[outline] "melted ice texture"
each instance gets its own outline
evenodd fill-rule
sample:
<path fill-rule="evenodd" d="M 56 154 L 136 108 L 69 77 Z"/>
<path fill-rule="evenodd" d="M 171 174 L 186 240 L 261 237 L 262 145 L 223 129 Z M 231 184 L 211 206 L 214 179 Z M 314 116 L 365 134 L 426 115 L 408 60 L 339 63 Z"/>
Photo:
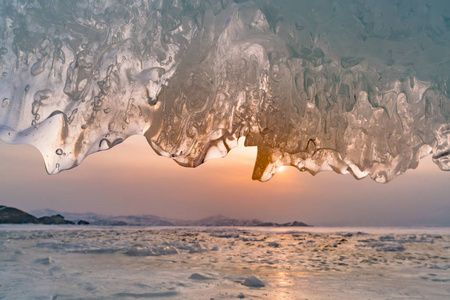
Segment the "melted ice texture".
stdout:
<path fill-rule="evenodd" d="M 150 145 L 158 154 L 169 157 L 184 166 L 195 167 L 212 158 L 223 157 L 245 136 L 245 146 L 258 146 L 258 153 L 253 178 L 264 181 L 270 179 L 280 166 L 290 165 L 313 174 L 327 169 L 361 178 L 369 175 L 378 182 L 387 182 L 410 168 L 416 168 L 420 158 L 432 153 L 434 162 L 443 170 L 450 170 L 450 1 L 341 0 L 337 1 L 275 0 L 132 0 L 128 1 L 110 0 L 13 0 L 0 2 L 0 139 L 10 143 L 26 143 L 36 146 L 44 156 L 47 171 L 51 174 L 76 166 L 89 154 L 115 146 L 131 135 L 145 135 Z"/>

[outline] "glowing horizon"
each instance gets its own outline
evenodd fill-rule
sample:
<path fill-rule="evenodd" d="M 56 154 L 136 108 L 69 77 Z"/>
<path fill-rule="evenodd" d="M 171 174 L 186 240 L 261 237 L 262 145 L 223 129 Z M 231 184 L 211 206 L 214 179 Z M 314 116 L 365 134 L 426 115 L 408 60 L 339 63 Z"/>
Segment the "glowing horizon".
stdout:
<path fill-rule="evenodd" d="M 36 149 L 27 145 L 10 145 L 0 142 L 0 154 L 4 159 L 0 161 L 0 189 L 3 195 L 2 204 L 19 208 L 27 211 L 46 208 L 71 212 L 93 212 L 113 215 L 154 214 L 163 217 L 183 219 L 198 219 L 220 214 L 233 218 L 250 219 L 254 218 L 277 222 L 301 221 L 315 225 L 445 225 L 450 216 L 450 208 L 447 200 L 449 173 L 436 172 L 436 167 L 430 160 L 423 160 L 416 172 L 409 172 L 384 186 L 367 179 L 358 182 L 347 175 L 338 176 L 333 173 L 321 173 L 313 177 L 307 172 L 299 172 L 293 168 L 287 168 L 277 174 L 271 181 L 264 183 L 249 180 L 253 167 L 254 148 L 239 147 L 232 150 L 226 158 L 213 160 L 194 169 L 180 167 L 175 163 L 169 163 L 165 158 L 157 156 L 147 145 L 143 137 L 134 136 L 112 149 L 87 158 L 84 164 L 75 169 L 52 176 L 47 175 L 42 166 L 42 157 Z"/>

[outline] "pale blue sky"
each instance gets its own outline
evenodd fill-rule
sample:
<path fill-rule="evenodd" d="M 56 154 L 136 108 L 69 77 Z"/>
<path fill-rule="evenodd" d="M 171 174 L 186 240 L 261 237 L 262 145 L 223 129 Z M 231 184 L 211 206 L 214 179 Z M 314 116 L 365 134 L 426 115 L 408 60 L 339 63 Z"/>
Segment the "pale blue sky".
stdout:
<path fill-rule="evenodd" d="M 77 168 L 55 175 L 47 175 L 40 153 L 30 145 L 9 145 L 0 141 L 0 190 L 2 195 L 0 204 L 17 207 L 26 211 L 44 208 L 74 212 L 93 212 L 116 215 L 135 214 L 153 214 L 165 217 L 188 219 L 195 219 L 218 214 L 239 218 L 258 218 L 264 220 L 281 222 L 299 220 L 316 225 L 380 226 L 409 225 L 450 225 L 450 173 L 440 171 L 430 158 L 424 159 L 417 170 L 411 170 L 387 184 L 378 184 L 367 178 L 359 181 L 348 175 L 339 175 L 332 172 L 323 172 L 314 177 L 293 168 L 286 168 L 267 183 L 251 181 L 251 177 L 256 148 L 240 148 L 232 150 L 226 158 L 209 161 L 195 170 L 181 167 L 169 159 L 157 156 L 142 137 L 133 137 L 113 149 L 91 155 Z"/>

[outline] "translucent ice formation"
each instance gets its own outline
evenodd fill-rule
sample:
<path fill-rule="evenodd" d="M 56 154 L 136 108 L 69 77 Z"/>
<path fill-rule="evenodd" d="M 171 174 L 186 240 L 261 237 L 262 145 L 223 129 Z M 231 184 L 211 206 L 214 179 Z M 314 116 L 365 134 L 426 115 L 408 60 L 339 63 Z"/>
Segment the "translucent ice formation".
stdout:
<path fill-rule="evenodd" d="M 157 153 L 171 158 L 184 166 L 195 167 L 212 158 L 223 157 L 244 136 L 246 146 L 258 146 L 258 153 L 253 178 L 264 181 L 270 179 L 280 166 L 290 165 L 313 174 L 327 169 L 361 178 L 369 175 L 378 182 L 386 182 L 410 168 L 416 168 L 420 158 L 432 153 L 434 162 L 443 170 L 450 170 L 450 2 L 437 0 L 385 1 L 346 0 L 334 1 L 280 0 L 127 0 L 12 0 L 0 2 L 0 139 L 10 143 L 28 143 L 38 148 L 43 155 L 49 174 L 76 166 L 89 154 L 115 146 L 131 135 L 143 134 Z"/>

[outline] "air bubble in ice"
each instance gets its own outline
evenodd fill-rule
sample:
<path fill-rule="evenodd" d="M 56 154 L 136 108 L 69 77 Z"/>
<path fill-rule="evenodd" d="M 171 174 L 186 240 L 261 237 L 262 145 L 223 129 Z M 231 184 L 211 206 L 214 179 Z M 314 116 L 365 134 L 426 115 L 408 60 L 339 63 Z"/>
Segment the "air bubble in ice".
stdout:
<path fill-rule="evenodd" d="M 2 108 L 4 108 L 8 106 L 10 102 L 11 101 L 7 98 L 4 98 L 2 102 Z"/>

